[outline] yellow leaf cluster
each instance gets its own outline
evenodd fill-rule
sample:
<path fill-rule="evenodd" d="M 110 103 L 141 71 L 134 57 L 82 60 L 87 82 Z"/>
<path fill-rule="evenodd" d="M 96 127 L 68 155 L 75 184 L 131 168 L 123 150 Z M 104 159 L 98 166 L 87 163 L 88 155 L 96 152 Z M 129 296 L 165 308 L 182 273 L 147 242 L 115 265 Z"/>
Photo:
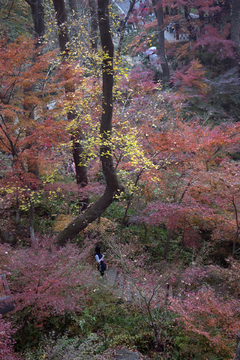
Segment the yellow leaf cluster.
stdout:
<path fill-rule="evenodd" d="M 72 215 L 66 214 L 61 214 L 56 218 L 54 226 L 54 231 L 57 232 L 63 231 L 64 229 L 74 218 Z"/>

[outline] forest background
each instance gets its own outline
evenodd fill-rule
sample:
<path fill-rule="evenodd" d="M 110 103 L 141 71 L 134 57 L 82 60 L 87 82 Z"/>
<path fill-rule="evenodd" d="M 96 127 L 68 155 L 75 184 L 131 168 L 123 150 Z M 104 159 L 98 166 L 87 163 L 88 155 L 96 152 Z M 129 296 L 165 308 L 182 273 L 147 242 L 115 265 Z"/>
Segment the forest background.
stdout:
<path fill-rule="evenodd" d="M 0 67 L 0 239 L 0 300 L 2 316 L 0 320 L 0 359 L 112 359 L 117 348 L 128 347 L 151 359 L 240 359 L 240 352 L 236 340 L 240 329 L 239 276 L 240 136 L 239 127 L 240 83 L 239 28 L 240 2 L 236 0 L 188 0 L 140 2 L 132 0 L 124 16 L 117 5 L 106 0 L 95 1 L 1 0 Z M 117 269 L 118 279 L 110 288 L 107 279 L 99 279 L 92 254 L 97 243 L 101 244 L 109 269 Z M 132 289 L 131 302 L 126 295 L 127 285 Z M 124 291 L 119 295 L 122 278 Z M 8 306 L 15 309 L 5 313 Z M 168 32 L 172 40 L 165 40 Z"/>

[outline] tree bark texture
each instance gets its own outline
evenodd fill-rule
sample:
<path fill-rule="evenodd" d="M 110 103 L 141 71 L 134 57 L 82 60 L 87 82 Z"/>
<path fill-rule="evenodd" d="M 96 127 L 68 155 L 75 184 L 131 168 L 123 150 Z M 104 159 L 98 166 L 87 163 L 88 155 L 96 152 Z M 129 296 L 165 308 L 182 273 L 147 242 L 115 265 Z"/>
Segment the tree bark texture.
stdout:
<path fill-rule="evenodd" d="M 30 86 L 24 86 L 23 91 L 23 107 L 25 118 L 28 119 L 29 124 L 34 123 L 34 113 L 35 103 L 32 102 L 32 97 L 31 95 L 34 90 L 34 88 L 31 84 Z M 33 144 L 31 140 L 27 145 L 25 149 L 30 149 L 28 150 L 32 151 L 28 154 L 27 159 L 27 164 L 28 172 L 33 174 L 38 180 L 39 178 L 39 172 L 38 157 L 38 153 L 35 149 L 34 153 L 31 149 Z M 26 133 L 30 138 L 34 126 L 32 124 L 32 129 L 28 129 Z"/>
<path fill-rule="evenodd" d="M 63 57 L 63 61 L 65 61 L 64 66 L 68 66 L 70 46 L 70 42 L 67 25 L 67 14 L 65 6 L 64 0 L 53 0 L 54 8 L 55 8 L 58 27 L 60 49 Z M 85 187 L 88 183 L 87 176 L 87 168 L 84 164 L 84 159 L 82 155 L 84 150 L 81 142 L 85 139 L 80 129 L 78 129 L 72 134 L 71 138 L 73 146 L 73 157 L 75 165 L 76 175 L 76 180 L 77 184 L 81 187 Z M 70 80 L 65 83 L 65 92 L 67 97 L 71 98 L 75 91 L 75 87 L 73 82 Z M 79 206 L 80 212 L 84 210 L 88 206 L 89 202 L 88 197 L 83 199 L 79 199 Z M 76 113 L 74 110 L 70 110 L 67 115 L 70 122 L 76 118 Z M 71 74 L 68 75 L 71 77 Z"/>
<path fill-rule="evenodd" d="M 35 236 L 33 223 L 34 213 L 34 207 L 32 201 L 30 201 L 29 217 L 29 225 L 30 233 L 31 241 L 34 242 L 35 242 Z"/>
<path fill-rule="evenodd" d="M 235 50 L 236 58 L 232 63 L 233 68 L 234 66 L 238 65 L 240 71 L 240 68 L 239 58 L 240 48 L 240 32 L 239 28 L 240 24 L 240 0 L 232 0 L 232 7 L 231 26 L 231 40 L 234 42 L 235 46 Z"/>
<path fill-rule="evenodd" d="M 104 54 L 102 64 L 102 76 L 103 80 L 102 91 L 102 111 L 100 131 L 101 139 L 100 156 L 102 163 L 102 167 L 106 182 L 106 186 L 105 191 L 98 201 L 78 217 L 73 220 L 62 232 L 57 235 L 56 240 L 58 246 L 64 246 L 68 240 L 72 240 L 77 234 L 100 216 L 111 204 L 113 202 L 114 196 L 124 190 L 121 184 L 119 184 L 115 170 L 111 150 L 112 117 L 113 104 L 112 100 L 113 80 L 113 59 L 114 49 L 111 36 L 108 9 L 108 0 L 98 0 L 98 17 L 100 33 L 101 43 Z"/>
<path fill-rule="evenodd" d="M 39 39 L 38 43 L 41 44 L 42 42 L 45 30 L 44 19 L 44 9 L 43 0 L 25 0 L 30 6 L 31 8 L 32 16 L 34 23 L 35 36 Z"/>
<path fill-rule="evenodd" d="M 236 354 L 234 360 L 240 360 L 240 330 L 237 336 L 237 347 Z"/>
<path fill-rule="evenodd" d="M 44 16 L 44 11 L 43 0 L 25 0 L 30 5 L 31 9 L 32 17 L 34 24 L 34 28 L 36 40 L 35 46 L 36 48 L 42 44 L 45 31 Z M 33 90 L 33 86 L 26 87 L 25 85 L 24 90 L 24 102 L 23 107 L 27 114 L 26 116 L 30 119 L 28 120 L 34 119 L 34 109 L 35 105 L 31 103 L 31 93 Z M 37 155 L 35 158 L 28 158 L 28 171 L 34 174 L 39 179 L 39 168 L 37 159 Z M 29 144 L 28 147 L 31 148 L 32 144 Z M 26 98 L 28 98 L 27 100 L 26 102 Z"/>
<path fill-rule="evenodd" d="M 80 18 L 77 2 L 76 0 L 68 0 L 69 5 L 71 12 L 71 33 L 72 37 L 76 38 L 78 37 L 79 27 L 79 16 Z"/>
<path fill-rule="evenodd" d="M 0 226 L 0 242 L 4 243 L 5 239 L 5 235 Z"/>
<path fill-rule="evenodd" d="M 64 0 L 53 0 L 54 7 L 56 12 L 56 17 L 58 28 L 59 45 L 63 56 L 68 56 L 69 50 L 70 41 L 68 32 L 67 23 L 67 14 L 65 6 Z"/>
<path fill-rule="evenodd" d="M 152 1 L 154 8 L 158 23 L 158 54 L 160 59 L 163 72 L 163 81 L 168 83 L 170 75 L 169 72 L 169 68 L 165 53 L 164 34 L 164 28 L 163 19 L 164 21 L 163 14 L 163 8 L 161 2 L 161 0 L 152 0 Z"/>
<path fill-rule="evenodd" d="M 95 0 L 88 0 L 89 10 L 90 8 L 91 20 L 91 29 L 90 34 L 91 46 L 92 50 L 96 51 L 97 49 L 97 41 L 98 23 L 98 19 L 97 8 Z"/>
<path fill-rule="evenodd" d="M 239 23 L 240 21 L 240 1 L 238 0 L 233 0 L 232 4 L 232 8 L 231 27 L 231 39 L 235 44 L 237 51 L 239 51 L 240 39 Z"/>

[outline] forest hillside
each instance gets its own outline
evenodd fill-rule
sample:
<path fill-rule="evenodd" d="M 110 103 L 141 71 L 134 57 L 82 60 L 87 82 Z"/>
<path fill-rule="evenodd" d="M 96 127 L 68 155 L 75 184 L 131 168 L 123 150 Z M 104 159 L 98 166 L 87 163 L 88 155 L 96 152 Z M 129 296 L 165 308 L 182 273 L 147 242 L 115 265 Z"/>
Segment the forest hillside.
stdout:
<path fill-rule="evenodd" d="M 88 1 L 68 0 L 20 0 L 11 2 L 3 0 L 0 5 L 0 282 L 0 360 L 65 360 L 69 359 L 112 360 L 130 356 L 134 359 L 215 360 L 240 359 L 240 247 L 240 54 L 239 50 L 240 4 L 239 0 L 157 0 L 113 2 L 106 0 Z M 106 263 L 106 270 L 96 263 L 102 259 Z"/>

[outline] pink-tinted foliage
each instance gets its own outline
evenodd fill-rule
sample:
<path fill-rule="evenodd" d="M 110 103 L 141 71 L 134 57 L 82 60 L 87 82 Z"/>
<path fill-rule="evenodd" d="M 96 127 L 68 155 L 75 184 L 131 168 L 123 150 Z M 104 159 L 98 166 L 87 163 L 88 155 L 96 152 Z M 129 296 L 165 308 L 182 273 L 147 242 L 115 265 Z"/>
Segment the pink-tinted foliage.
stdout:
<path fill-rule="evenodd" d="M 197 229 L 193 227 L 189 226 L 187 227 L 185 227 L 183 233 L 184 245 L 189 248 L 198 248 L 200 247 L 201 237 Z"/>
<path fill-rule="evenodd" d="M 199 0 L 194 0 L 193 3 L 194 7 L 198 8 L 199 13 L 200 12 L 209 13 L 209 14 L 214 13 L 220 11 L 220 6 L 217 6 L 216 1 L 214 0 L 203 0 L 205 1 Z"/>
<path fill-rule="evenodd" d="M 190 62 L 189 66 L 185 67 L 184 66 L 181 70 L 177 70 L 171 78 L 171 80 L 177 88 L 178 87 L 181 91 L 188 92 L 188 97 L 192 97 L 197 95 L 204 96 L 206 95 L 208 88 L 206 79 L 205 74 L 205 70 L 198 60 L 194 60 Z"/>
<path fill-rule="evenodd" d="M 196 43 L 192 48 L 192 50 L 194 50 L 199 47 L 200 47 L 201 50 L 206 50 L 214 55 L 221 60 L 225 59 L 226 58 L 234 58 L 234 44 L 231 40 L 227 40 L 220 36 L 218 32 L 218 29 L 212 26 L 213 25 L 209 25 L 205 28 L 204 34 L 200 35 Z"/>
<path fill-rule="evenodd" d="M 20 358 L 21 357 L 14 353 L 14 342 L 11 338 L 15 331 L 13 328 L 12 324 L 8 322 L 2 318 L 2 315 L 0 315 L 0 360 L 19 360 Z"/>
<path fill-rule="evenodd" d="M 156 176 L 159 180 L 159 193 L 155 197 L 158 201 L 151 202 L 142 213 L 141 220 L 147 224 L 157 226 L 165 224 L 169 230 L 176 232 L 184 231 L 185 241 L 189 246 L 192 237 L 197 244 L 199 240 L 198 230 L 212 231 L 213 240 L 233 239 L 236 226 L 232 201 L 233 197 L 239 211 L 239 166 L 229 158 L 229 154 L 239 149 L 239 124 L 234 124 L 217 126 L 213 128 L 204 127 L 194 123 L 188 124 L 179 121 L 171 128 L 163 129 L 156 134 L 149 128 L 145 133 L 150 134 L 151 150 L 157 153 L 155 160 L 159 167 L 156 172 Z"/>
<path fill-rule="evenodd" d="M 86 267 L 84 261 L 86 256 L 91 250 L 93 244 L 88 245 L 80 251 L 77 246 L 73 244 L 69 244 L 64 248 L 57 249 L 51 239 L 43 238 L 38 240 L 29 248 L 23 248 L 11 253 L 10 258 L 9 268 L 12 273 L 11 289 L 12 293 L 12 298 L 15 304 L 15 312 L 24 311 L 25 317 L 33 311 L 35 320 L 40 322 L 52 314 L 61 314 L 67 311 L 81 310 L 88 298 L 89 288 L 85 285 L 90 283 L 91 278 L 90 269 Z"/>
<path fill-rule="evenodd" d="M 171 299 L 171 306 L 172 310 L 179 314 L 180 318 L 184 325 L 186 333 L 199 339 L 204 338 L 207 344 L 222 356 L 226 355 L 225 359 L 232 359 L 234 355 L 234 351 L 233 346 L 235 339 L 240 327 L 240 306 L 238 300 L 224 300 L 216 296 L 212 289 L 204 288 L 196 292 L 188 292 L 184 300 L 177 298 Z"/>
<path fill-rule="evenodd" d="M 154 82 L 154 75 L 152 71 L 150 70 L 145 70 L 141 69 L 138 65 L 128 74 L 128 77 L 123 76 L 120 81 L 119 86 L 122 92 L 123 91 L 128 91 L 130 90 L 136 97 L 137 95 L 141 96 L 146 93 L 150 93 L 151 92 L 157 88 L 157 86 Z"/>
<path fill-rule="evenodd" d="M 180 277 L 182 282 L 188 285 L 198 284 L 204 279 L 208 277 L 208 273 L 207 272 L 203 267 L 196 266 L 192 266 L 187 268 L 181 273 Z"/>
<path fill-rule="evenodd" d="M 127 24 L 130 25 L 134 24 L 135 26 L 139 27 L 143 20 L 141 15 L 140 6 L 138 8 L 134 8 L 134 9 L 131 15 L 128 20 Z"/>
<path fill-rule="evenodd" d="M 146 207 L 143 213 L 147 215 L 142 217 L 142 221 L 150 225 L 158 226 L 162 224 L 166 225 L 168 229 L 177 233 L 183 228 L 183 236 L 184 242 L 187 247 L 199 247 L 200 241 L 201 238 L 197 229 L 199 226 L 208 228 L 209 224 L 204 221 L 204 218 L 209 217 L 213 214 L 213 210 L 206 206 L 202 204 L 196 202 L 195 199 L 190 197 L 191 196 L 186 196 L 186 201 L 184 201 L 180 204 L 173 203 L 157 202 L 152 203 Z"/>

